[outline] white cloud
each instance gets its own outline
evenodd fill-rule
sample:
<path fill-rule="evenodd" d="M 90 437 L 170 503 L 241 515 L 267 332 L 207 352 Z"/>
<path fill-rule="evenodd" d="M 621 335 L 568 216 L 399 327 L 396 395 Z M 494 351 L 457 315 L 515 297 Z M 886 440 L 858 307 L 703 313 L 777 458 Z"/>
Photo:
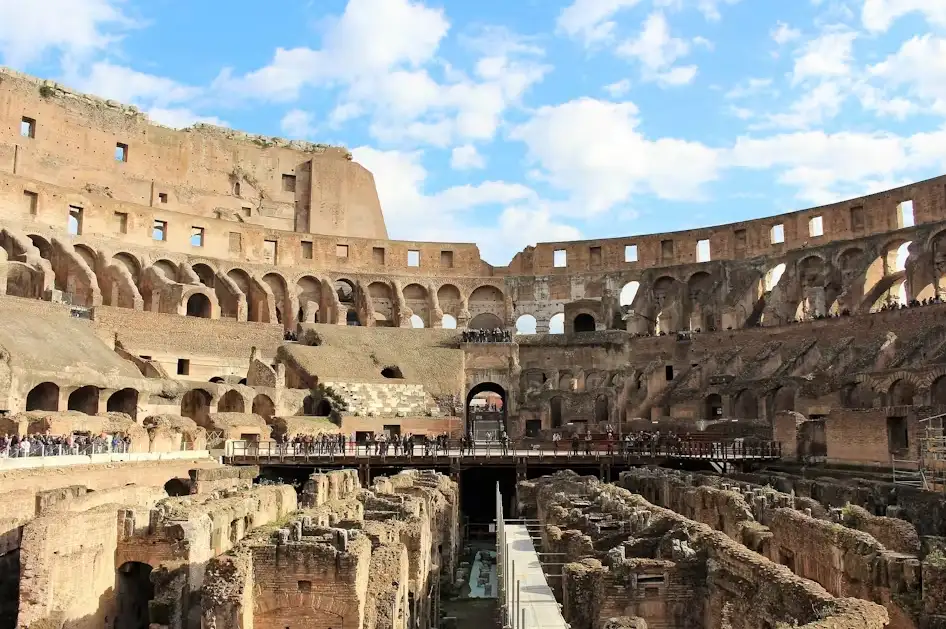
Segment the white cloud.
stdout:
<path fill-rule="evenodd" d="M 721 19 L 720 5 L 725 4 L 732 5 L 737 3 L 741 0 L 697 0 L 697 7 L 707 20 L 713 21 L 717 21 Z"/>
<path fill-rule="evenodd" d="M 886 32 L 894 22 L 905 15 L 916 12 L 921 13 L 929 23 L 939 26 L 946 26 L 946 4 L 940 0 L 863 0 L 863 6 L 861 14 L 862 23 L 867 30 L 874 32 Z"/>
<path fill-rule="evenodd" d="M 632 102 L 617 103 L 586 98 L 581 98 L 560 105 L 541 107 L 530 120 L 512 131 L 512 137 L 527 144 L 530 158 L 541 167 L 540 175 L 551 185 L 571 193 L 569 210 L 578 214 L 595 215 L 626 202 L 635 194 L 653 194 L 662 199 L 695 200 L 702 198 L 702 185 L 717 178 L 717 151 L 698 143 L 669 138 L 651 141 L 638 132 L 638 109 Z"/>
<path fill-rule="evenodd" d="M 625 95 L 630 91 L 631 83 L 629 79 L 623 79 L 607 85 L 603 89 L 613 98 L 619 98 Z"/>
<path fill-rule="evenodd" d="M 726 167 L 780 171 L 778 182 L 798 189 L 798 199 L 813 204 L 823 204 L 888 188 L 928 172 L 946 167 L 946 157 L 939 148 L 946 139 L 946 129 L 904 137 L 888 133 L 860 133 L 846 132 L 833 134 L 817 131 L 776 135 L 764 138 L 739 138 L 724 159 Z"/>
<path fill-rule="evenodd" d="M 902 112 L 915 111 L 921 107 L 946 116 L 946 40 L 927 34 L 921 37 L 916 36 L 904 42 L 899 50 L 881 62 L 868 68 L 868 80 L 881 81 L 883 88 L 904 87 L 918 102 L 908 108 L 903 98 L 893 100 L 893 110 Z M 880 100 L 889 110 L 891 101 L 884 99 Z"/>
<path fill-rule="evenodd" d="M 750 77 L 731 89 L 725 94 L 725 98 L 732 100 L 744 99 L 766 93 L 772 87 L 773 79 Z"/>
<path fill-rule="evenodd" d="M 820 79 L 831 77 L 847 77 L 851 72 L 851 63 L 853 59 L 853 43 L 857 36 L 856 32 L 845 30 L 829 30 L 802 45 L 797 53 L 792 74 L 792 80 L 795 85 L 807 80 Z"/>
<path fill-rule="evenodd" d="M 643 28 L 636 38 L 630 39 L 620 44 L 616 51 L 618 55 L 639 60 L 642 67 L 643 80 L 654 81 L 667 85 L 681 85 L 691 82 L 697 73 L 697 66 L 673 67 L 677 60 L 687 55 L 691 49 L 689 43 L 682 39 L 671 36 L 669 25 L 664 14 L 658 11 L 650 14 L 643 24 Z"/>
<path fill-rule="evenodd" d="M 756 127 L 775 127 L 795 129 L 808 128 L 822 124 L 838 115 L 844 102 L 849 95 L 845 87 L 841 82 L 833 81 L 824 81 L 803 92 L 799 98 L 792 102 L 786 112 L 765 114 L 763 122 Z"/>
<path fill-rule="evenodd" d="M 359 147 L 352 150 L 354 159 L 373 172 L 391 238 L 448 242 L 480 242 L 482 257 L 495 264 L 504 264 L 519 250 L 538 241 L 578 239 L 582 236 L 577 229 L 554 220 L 551 214 L 532 189 L 520 184 L 492 181 L 449 188 L 434 194 L 426 194 L 424 187 L 428 174 L 421 162 L 423 152 L 384 151 L 369 147 Z M 482 219 L 482 210 L 497 207 L 498 219 L 493 223 Z"/>
<path fill-rule="evenodd" d="M 775 43 L 781 46 L 796 40 L 801 36 L 801 31 L 791 27 L 787 24 L 780 21 L 777 24 L 776 28 L 771 32 L 771 36 Z"/>
<path fill-rule="evenodd" d="M 157 107 L 146 110 L 150 120 L 169 127 L 180 129 L 192 126 L 197 123 L 202 123 L 225 127 L 230 127 L 229 123 L 215 116 L 202 116 L 185 107 L 173 108 L 164 108 Z"/>
<path fill-rule="evenodd" d="M 93 51 L 103 49 L 119 40 L 121 31 L 136 27 L 135 22 L 124 14 L 119 7 L 121 0 L 46 0 L 40 5 L 22 0 L 1 0 L 0 5 L 0 52 L 3 62 L 11 66 L 22 67 L 36 61 L 49 51 L 54 50 L 69 56 L 83 56 Z"/>
<path fill-rule="evenodd" d="M 485 167 L 485 160 L 474 145 L 462 145 L 454 148 L 451 153 L 451 168 L 457 170 L 480 169 Z"/>
<path fill-rule="evenodd" d="M 314 122 L 314 115 L 310 112 L 299 109 L 292 109 L 283 116 L 280 122 L 280 126 L 284 134 L 293 139 L 305 139 L 311 136 L 315 133 L 316 129 Z"/>
<path fill-rule="evenodd" d="M 575 0 L 572 4 L 562 10 L 557 19 L 557 28 L 567 36 L 581 39 L 588 45 L 608 39 L 613 36 L 615 24 L 611 19 L 619 11 L 636 6 L 642 0 Z"/>
<path fill-rule="evenodd" d="M 188 101 L 199 95 L 200 89 L 183 85 L 171 79 L 141 72 L 105 61 L 94 63 L 86 74 L 69 78 L 69 82 L 77 89 L 105 98 L 131 104 L 146 102 L 161 106 Z"/>

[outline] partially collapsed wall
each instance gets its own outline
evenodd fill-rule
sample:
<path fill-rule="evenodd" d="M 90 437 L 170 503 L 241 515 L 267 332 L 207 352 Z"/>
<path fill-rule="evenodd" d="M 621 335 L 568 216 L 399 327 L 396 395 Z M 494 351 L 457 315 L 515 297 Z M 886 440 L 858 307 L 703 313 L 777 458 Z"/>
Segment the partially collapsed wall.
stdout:
<path fill-rule="evenodd" d="M 718 530 L 652 503 L 624 488 L 568 471 L 519 483 L 517 500 L 520 516 L 539 519 L 545 551 L 565 555 L 561 592 L 564 616 L 573 629 L 598 629 L 613 620 L 618 624 L 666 628 L 749 629 L 802 626 L 811 629 L 877 629 L 887 626 L 890 618 L 885 607 L 857 598 L 835 596 L 819 584 L 799 576 Z"/>
<path fill-rule="evenodd" d="M 456 483 L 437 473 L 412 471 L 377 479 L 370 488 L 361 488 L 356 472 L 349 470 L 312 475 L 303 490 L 301 510 L 288 519 L 257 530 L 230 551 L 210 561 L 202 589 L 203 624 L 218 629 L 279 629 L 301 627 L 372 629 L 436 626 L 439 622 L 439 588 L 441 575 L 450 575 L 454 571 L 458 542 L 458 493 Z"/>

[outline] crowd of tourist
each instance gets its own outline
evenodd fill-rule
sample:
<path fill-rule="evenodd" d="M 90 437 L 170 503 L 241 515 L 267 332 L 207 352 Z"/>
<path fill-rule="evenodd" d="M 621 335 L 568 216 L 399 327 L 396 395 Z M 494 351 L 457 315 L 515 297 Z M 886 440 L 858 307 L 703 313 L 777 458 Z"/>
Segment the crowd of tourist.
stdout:
<path fill-rule="evenodd" d="M 503 343 L 512 342 L 512 332 L 506 329 L 498 328 L 493 329 L 472 329 L 464 330 L 461 336 L 462 342 L 469 343 Z"/>
<path fill-rule="evenodd" d="M 128 452 L 131 441 L 127 436 L 101 434 L 96 436 L 80 433 L 73 433 L 66 435 L 38 434 L 24 436 L 4 434 L 0 436 L 0 458 L 42 457 L 72 455 L 83 455 Z"/>

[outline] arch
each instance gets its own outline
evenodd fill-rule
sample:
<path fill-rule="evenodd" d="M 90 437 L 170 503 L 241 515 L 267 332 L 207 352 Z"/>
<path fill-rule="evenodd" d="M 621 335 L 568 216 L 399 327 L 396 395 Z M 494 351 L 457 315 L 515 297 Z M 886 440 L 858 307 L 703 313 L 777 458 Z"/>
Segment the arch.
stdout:
<path fill-rule="evenodd" d="M 265 284 L 269 287 L 273 295 L 276 320 L 276 323 L 287 323 L 288 291 L 288 285 L 285 278 L 280 273 L 271 272 L 264 275 L 262 279 Z"/>
<path fill-rule="evenodd" d="M 138 391 L 132 388 L 125 388 L 111 394 L 107 401 L 107 412 L 120 412 L 129 415 L 133 420 L 137 420 Z"/>
<path fill-rule="evenodd" d="M 326 399 L 321 399 L 316 406 L 314 410 L 314 416 L 323 417 L 327 417 L 331 416 L 332 412 L 332 406 L 330 401 Z"/>
<path fill-rule="evenodd" d="M 98 413 L 99 407 L 99 388 L 92 386 L 84 386 L 77 389 L 70 394 L 67 401 L 67 409 L 69 410 L 82 412 L 88 415 L 94 415 Z"/>
<path fill-rule="evenodd" d="M 502 328 L 503 326 L 502 320 L 496 315 L 491 313 L 481 313 L 471 319 L 468 325 L 469 329 L 489 329 Z"/>
<path fill-rule="evenodd" d="M 557 396 L 550 399 L 550 419 L 552 428 L 560 428 L 563 424 L 563 401 L 561 397 Z"/>
<path fill-rule="evenodd" d="M 152 566 L 139 562 L 126 562 L 120 566 L 117 572 L 115 591 L 116 595 L 117 616 L 115 620 L 115 626 L 125 629 L 148 629 L 150 622 L 149 605 L 154 597 L 154 585 L 151 580 L 152 572 Z"/>
<path fill-rule="evenodd" d="M 385 366 L 381 371 L 382 377 L 389 379 L 402 379 L 404 377 L 400 368 L 396 366 Z"/>
<path fill-rule="evenodd" d="M 937 405 L 946 405 L 946 375 L 945 375 L 938 378 L 932 382 L 930 394 L 931 398 L 931 403 Z"/>
<path fill-rule="evenodd" d="M 125 267 L 134 279 L 137 284 L 140 280 L 141 266 L 137 258 L 130 253 L 124 252 L 119 252 L 112 256 L 112 260 L 113 262 Z"/>
<path fill-rule="evenodd" d="M 596 424 L 606 424 L 609 420 L 609 403 L 606 395 L 598 395 L 595 400 L 594 413 Z"/>
<path fill-rule="evenodd" d="M 640 282 L 636 281 L 631 281 L 624 285 L 621 290 L 619 298 L 619 304 L 623 307 L 632 307 L 640 288 Z"/>
<path fill-rule="evenodd" d="M 186 306 L 186 316 L 198 318 L 211 318 L 212 306 L 209 298 L 204 293 L 194 293 L 188 298 Z"/>
<path fill-rule="evenodd" d="M 219 400 L 217 406 L 217 412 L 234 412 L 241 413 L 245 412 L 245 402 L 241 393 L 235 389 L 231 389 L 225 393 Z"/>
<path fill-rule="evenodd" d="M 31 234 L 28 237 L 32 243 L 38 250 L 42 259 L 51 260 L 52 247 L 48 240 L 39 235 Z"/>
<path fill-rule="evenodd" d="M 357 311 L 353 309 L 349 309 L 346 313 L 346 324 L 350 326 L 360 326 L 361 324 L 359 320 Z"/>
<path fill-rule="evenodd" d="M 841 403 L 843 408 L 869 408 L 873 406 L 874 393 L 866 382 L 852 382 L 845 385 L 841 391 Z"/>
<path fill-rule="evenodd" d="M 191 268 L 198 277 L 201 283 L 207 287 L 213 289 L 215 286 L 215 279 L 216 273 L 211 267 L 203 263 L 195 263 Z"/>
<path fill-rule="evenodd" d="M 377 281 L 369 284 L 367 288 L 375 315 L 377 321 L 384 322 L 389 325 L 394 325 L 394 300 L 390 284 L 386 282 Z"/>
<path fill-rule="evenodd" d="M 719 394 L 713 393 L 705 397 L 704 404 L 704 419 L 713 420 L 722 418 L 723 414 L 723 403 L 722 398 Z"/>
<path fill-rule="evenodd" d="M 596 328 L 594 316 L 588 313 L 582 313 L 577 315 L 573 321 L 573 329 L 574 333 L 594 332 Z"/>
<path fill-rule="evenodd" d="M 339 302 L 343 304 L 354 304 L 355 300 L 355 286 L 353 282 L 347 279 L 341 278 L 334 282 L 334 288 L 337 294 Z"/>
<path fill-rule="evenodd" d="M 225 383 L 225 379 L 223 377 L 219 376 L 213 376 L 209 381 L 209 382 L 214 383 L 221 383 L 219 384 Z"/>
<path fill-rule="evenodd" d="M 266 423 L 270 423 L 275 413 L 275 406 L 271 398 L 263 394 L 259 394 L 254 399 L 252 405 L 252 412 L 262 417 Z"/>
<path fill-rule="evenodd" d="M 322 286 L 320 280 L 308 275 L 299 278 L 296 283 L 296 291 L 300 310 L 303 316 L 299 317 L 299 322 L 311 323 L 326 322 L 324 315 L 320 316 L 321 305 L 322 301 Z"/>
<path fill-rule="evenodd" d="M 484 285 L 477 288 L 470 294 L 469 301 L 472 302 L 490 302 L 497 301 L 502 302 L 504 299 L 504 294 L 498 287 L 490 285 Z"/>
<path fill-rule="evenodd" d="M 210 414 L 211 394 L 202 389 L 194 389 L 189 391 L 182 397 L 181 406 L 181 416 L 192 418 L 199 427 L 210 428 Z"/>
<path fill-rule="evenodd" d="M 895 381 L 891 386 L 889 390 L 889 406 L 911 406 L 914 404 L 915 390 L 914 384 L 908 379 L 902 378 Z"/>
<path fill-rule="evenodd" d="M 60 391 L 58 385 L 50 382 L 44 382 L 32 388 L 27 395 L 26 406 L 26 410 L 58 411 Z"/>
<path fill-rule="evenodd" d="M 733 407 L 735 417 L 739 419 L 755 419 L 759 418 L 758 400 L 754 393 L 748 389 L 742 389 L 736 396 Z"/>
<path fill-rule="evenodd" d="M 472 387 L 467 393 L 465 406 L 467 417 L 467 432 L 479 439 L 485 438 L 487 432 L 491 432 L 495 436 L 499 430 L 506 430 L 507 396 L 505 388 L 495 382 L 483 382 Z"/>
<path fill-rule="evenodd" d="M 444 329 L 457 329 L 457 321 L 455 317 L 449 314 L 444 314 L 442 318 L 441 327 Z"/>
<path fill-rule="evenodd" d="M 189 479 L 181 478 L 173 478 L 164 483 L 164 489 L 169 497 L 181 497 L 190 495 L 190 488 Z"/>
<path fill-rule="evenodd" d="M 795 411 L 795 391 L 793 387 L 789 386 L 781 386 L 774 390 L 771 396 L 773 413 L 784 411 Z"/>
<path fill-rule="evenodd" d="M 168 280 L 173 282 L 177 282 L 178 272 L 178 266 L 173 262 L 166 259 L 162 259 L 153 263 L 152 267 L 161 274 Z"/>
<path fill-rule="evenodd" d="M 766 271 L 763 281 L 763 284 L 765 292 L 770 292 L 778 285 L 786 269 L 786 264 L 782 263 L 779 263 Z"/>
<path fill-rule="evenodd" d="M 74 248 L 76 252 L 83 260 L 94 273 L 95 273 L 97 256 L 94 250 L 87 245 L 81 244 L 75 244 Z"/>
<path fill-rule="evenodd" d="M 412 328 L 417 329 L 421 329 L 425 328 L 425 323 L 422 317 L 417 314 L 413 314 L 410 318 Z"/>
<path fill-rule="evenodd" d="M 535 334 L 537 323 L 536 318 L 530 314 L 522 314 L 516 321 L 516 334 Z"/>
<path fill-rule="evenodd" d="M 564 327 L 565 317 L 564 313 L 557 313 L 551 317 L 549 321 L 549 334 L 564 334 Z"/>

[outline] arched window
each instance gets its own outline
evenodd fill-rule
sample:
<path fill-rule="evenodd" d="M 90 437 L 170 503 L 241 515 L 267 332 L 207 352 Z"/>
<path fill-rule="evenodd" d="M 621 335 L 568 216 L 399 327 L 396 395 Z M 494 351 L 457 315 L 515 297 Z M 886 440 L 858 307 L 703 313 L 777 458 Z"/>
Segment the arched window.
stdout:
<path fill-rule="evenodd" d="M 595 320 L 593 316 L 587 313 L 583 313 L 576 316 L 573 323 L 573 328 L 575 333 L 594 332 L 595 330 Z"/>
<path fill-rule="evenodd" d="M 208 297 L 201 293 L 195 293 L 188 298 L 186 309 L 186 315 L 191 317 L 202 318 L 211 318 L 211 303 Z"/>

